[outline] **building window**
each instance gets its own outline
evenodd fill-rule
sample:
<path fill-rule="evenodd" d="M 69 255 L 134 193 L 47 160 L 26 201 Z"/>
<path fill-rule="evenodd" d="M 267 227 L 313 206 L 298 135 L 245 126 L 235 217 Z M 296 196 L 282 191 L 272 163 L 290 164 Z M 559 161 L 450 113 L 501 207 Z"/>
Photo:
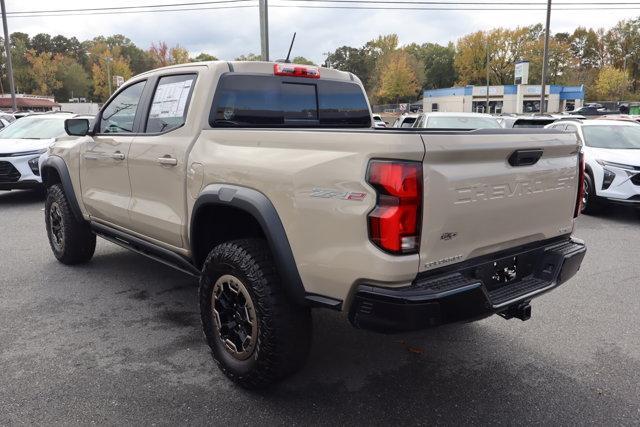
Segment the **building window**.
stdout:
<path fill-rule="evenodd" d="M 503 101 L 489 101 L 489 109 L 487 112 L 486 105 L 486 101 L 473 101 L 472 106 L 472 111 L 478 113 L 489 113 L 498 114 L 502 113 L 503 105 Z"/>
<path fill-rule="evenodd" d="M 438 103 L 432 103 L 431 106 L 431 111 L 434 112 L 438 112 L 439 110 L 439 108 Z"/>

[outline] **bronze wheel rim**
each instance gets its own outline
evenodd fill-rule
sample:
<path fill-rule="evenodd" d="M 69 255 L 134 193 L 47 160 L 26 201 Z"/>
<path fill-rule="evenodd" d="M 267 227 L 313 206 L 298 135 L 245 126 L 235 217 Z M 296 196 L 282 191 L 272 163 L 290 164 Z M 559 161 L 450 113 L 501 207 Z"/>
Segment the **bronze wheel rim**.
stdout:
<path fill-rule="evenodd" d="M 232 356 L 239 360 L 246 360 L 253 354 L 257 344 L 258 330 L 258 322 L 254 303 L 249 292 L 241 280 L 234 276 L 226 274 L 220 277 L 213 286 L 212 299 L 212 313 L 218 337 L 224 345 L 225 350 Z"/>

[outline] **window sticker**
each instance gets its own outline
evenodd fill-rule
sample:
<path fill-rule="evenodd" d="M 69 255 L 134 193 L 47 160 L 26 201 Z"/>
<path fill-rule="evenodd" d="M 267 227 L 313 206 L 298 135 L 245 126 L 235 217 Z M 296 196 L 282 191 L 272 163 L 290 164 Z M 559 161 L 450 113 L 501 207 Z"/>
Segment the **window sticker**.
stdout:
<path fill-rule="evenodd" d="M 172 83 L 161 83 L 157 87 L 150 113 L 150 118 L 162 118 L 183 117 L 187 103 L 193 79 L 191 78 L 183 81 Z"/>

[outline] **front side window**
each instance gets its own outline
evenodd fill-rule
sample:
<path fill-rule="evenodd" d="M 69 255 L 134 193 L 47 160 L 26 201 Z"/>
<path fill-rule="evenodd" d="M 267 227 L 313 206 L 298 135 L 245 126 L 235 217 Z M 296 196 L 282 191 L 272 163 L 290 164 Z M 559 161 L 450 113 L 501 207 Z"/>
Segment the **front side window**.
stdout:
<path fill-rule="evenodd" d="M 137 109 L 146 81 L 141 81 L 128 87 L 118 94 L 103 111 L 101 117 L 99 133 L 133 133 L 134 121 Z"/>
<path fill-rule="evenodd" d="M 366 99 L 361 88 L 356 83 L 325 80 L 311 82 L 273 76 L 230 74 L 222 77 L 217 90 L 210 116 L 210 124 L 214 127 L 371 127 L 371 117 Z"/>
<path fill-rule="evenodd" d="M 631 124 L 629 125 L 595 125 L 583 126 L 582 131 L 584 135 L 584 142 L 587 146 L 597 148 L 620 149 L 640 149 L 640 125 Z"/>
<path fill-rule="evenodd" d="M 146 133 L 157 133 L 166 132 L 180 127 L 185 124 L 188 104 L 193 88 L 196 75 L 190 75 L 183 75 L 165 76 L 160 78 L 155 91 L 145 130 Z"/>

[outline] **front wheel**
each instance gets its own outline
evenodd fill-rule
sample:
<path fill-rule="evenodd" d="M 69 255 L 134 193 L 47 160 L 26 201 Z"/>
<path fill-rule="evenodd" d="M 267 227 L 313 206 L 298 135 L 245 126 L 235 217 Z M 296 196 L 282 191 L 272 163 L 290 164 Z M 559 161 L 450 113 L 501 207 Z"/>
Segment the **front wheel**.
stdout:
<path fill-rule="evenodd" d="M 211 251 L 205 262 L 200 280 L 199 293 L 201 316 L 204 333 L 215 361 L 226 376 L 243 387 L 251 389 L 262 388 L 276 382 L 297 371 L 304 363 L 310 349 L 312 325 L 309 308 L 292 304 L 285 293 L 266 243 L 258 239 L 243 239 L 220 244 Z"/>
<path fill-rule="evenodd" d="M 601 209 L 601 202 L 597 198 L 593 178 L 587 173 L 585 173 L 583 182 L 584 188 L 584 193 L 582 203 L 582 208 L 581 213 L 589 215 L 598 213 Z"/>
<path fill-rule="evenodd" d="M 51 248 L 55 256 L 61 263 L 70 265 L 88 262 L 94 254 L 96 245 L 96 237 L 86 222 L 78 220 L 73 213 L 61 185 L 53 185 L 47 189 L 45 204 L 45 220 L 47 232 Z"/>

